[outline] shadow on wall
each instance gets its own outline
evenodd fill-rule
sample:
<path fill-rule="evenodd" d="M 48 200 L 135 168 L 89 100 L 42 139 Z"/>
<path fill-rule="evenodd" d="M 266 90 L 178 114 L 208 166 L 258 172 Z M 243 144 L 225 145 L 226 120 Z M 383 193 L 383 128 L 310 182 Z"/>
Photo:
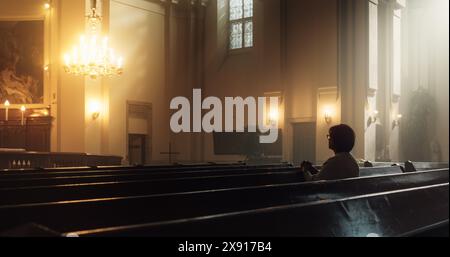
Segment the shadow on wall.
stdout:
<path fill-rule="evenodd" d="M 420 88 L 418 90 L 414 91 L 408 100 L 409 112 L 405 118 L 404 126 L 402 126 L 401 133 L 401 141 L 402 151 L 406 159 L 414 161 L 434 161 L 438 162 L 442 160 L 439 139 L 439 135 L 436 135 L 435 131 L 436 121 L 436 101 L 432 95 L 426 89 Z"/>

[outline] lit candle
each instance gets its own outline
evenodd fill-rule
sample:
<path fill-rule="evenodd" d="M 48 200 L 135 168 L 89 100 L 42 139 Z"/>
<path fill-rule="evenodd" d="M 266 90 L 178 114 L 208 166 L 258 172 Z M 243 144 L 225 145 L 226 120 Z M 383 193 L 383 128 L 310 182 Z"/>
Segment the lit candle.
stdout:
<path fill-rule="evenodd" d="M 20 111 L 21 109 L 21 125 L 24 125 L 24 114 L 26 110 L 25 106 L 22 105 Z"/>
<path fill-rule="evenodd" d="M 5 108 L 5 120 L 8 121 L 8 116 L 9 108 L 10 104 L 8 100 L 6 100 L 4 104 Z"/>

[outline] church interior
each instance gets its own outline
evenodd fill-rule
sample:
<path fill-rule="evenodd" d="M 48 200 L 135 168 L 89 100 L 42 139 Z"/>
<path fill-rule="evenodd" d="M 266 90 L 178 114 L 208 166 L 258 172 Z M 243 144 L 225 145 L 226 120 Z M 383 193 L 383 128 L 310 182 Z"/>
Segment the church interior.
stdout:
<path fill-rule="evenodd" d="M 448 236 L 449 88 L 449 0 L 0 0 L 0 236 L 64 236 L 68 237 L 137 236 L 165 237 L 184 236 L 294 236 L 345 237 Z M 344 123 L 353 130 L 354 140 L 350 155 L 360 169 L 357 177 L 310 181 L 303 176 L 306 161 L 320 173 L 338 152 L 331 146 L 332 128 Z M 270 143 L 260 143 L 261 133 L 252 130 L 256 121 L 275 126 L 277 139 Z M 179 107 L 173 99 L 186 99 L 189 115 L 173 122 Z M 242 106 L 236 105 L 236 117 L 225 111 L 230 98 L 245 100 Z M 201 119 L 214 112 L 214 131 L 206 131 L 211 123 Z M 215 100 L 227 103 L 208 113 Z M 173 130 L 180 122 L 186 122 L 188 130 Z M 268 105 L 266 99 L 277 99 L 276 103 Z M 246 123 L 240 131 L 239 118 Z"/>

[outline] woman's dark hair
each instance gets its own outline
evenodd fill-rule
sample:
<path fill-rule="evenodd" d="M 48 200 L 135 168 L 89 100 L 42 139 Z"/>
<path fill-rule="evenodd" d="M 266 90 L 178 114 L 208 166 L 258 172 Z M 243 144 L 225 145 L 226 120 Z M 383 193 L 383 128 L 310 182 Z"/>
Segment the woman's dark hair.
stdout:
<path fill-rule="evenodd" d="M 334 149 L 333 150 L 338 153 L 341 152 L 351 152 L 355 144 L 355 134 L 353 130 L 350 126 L 343 124 L 331 127 L 329 131 L 330 139 L 332 141 Z"/>

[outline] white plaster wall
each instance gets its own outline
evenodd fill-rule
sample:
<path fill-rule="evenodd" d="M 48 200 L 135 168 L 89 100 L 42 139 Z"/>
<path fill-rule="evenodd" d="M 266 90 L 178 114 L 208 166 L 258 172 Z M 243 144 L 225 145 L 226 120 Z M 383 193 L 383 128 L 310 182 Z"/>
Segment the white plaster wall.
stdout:
<path fill-rule="evenodd" d="M 164 10 L 162 5 L 139 0 L 111 0 L 110 5 L 110 43 L 124 59 L 124 75 L 107 80 L 109 91 L 108 153 L 125 157 L 127 153 L 126 106 L 126 101 L 134 101 L 151 103 L 153 107 L 152 120 L 153 127 L 152 136 L 152 161 L 157 161 L 166 158 L 158 153 L 166 150 L 168 144 L 167 140 L 169 131 L 168 108 L 165 103 L 166 94 L 165 89 L 165 63 Z"/>

